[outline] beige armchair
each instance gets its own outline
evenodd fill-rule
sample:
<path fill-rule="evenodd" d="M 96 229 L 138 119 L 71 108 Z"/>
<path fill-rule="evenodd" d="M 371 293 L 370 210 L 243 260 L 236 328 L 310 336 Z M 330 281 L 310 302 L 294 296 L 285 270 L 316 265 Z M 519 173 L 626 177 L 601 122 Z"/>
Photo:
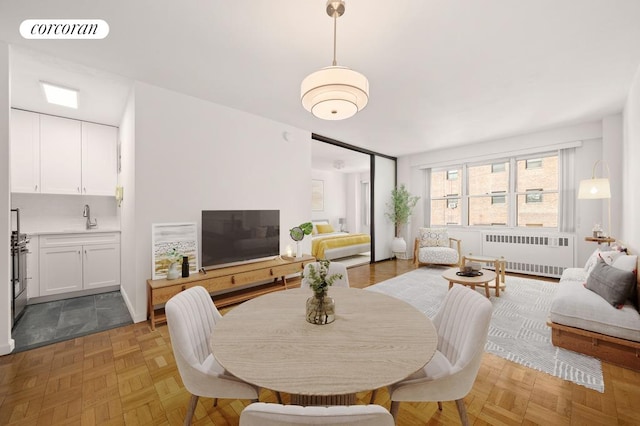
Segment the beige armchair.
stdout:
<path fill-rule="evenodd" d="M 447 228 L 431 228 L 421 227 L 418 236 L 415 240 L 414 247 L 414 265 L 421 266 L 432 264 L 443 265 L 458 266 L 461 258 L 461 240 L 455 238 L 449 237 Z"/>

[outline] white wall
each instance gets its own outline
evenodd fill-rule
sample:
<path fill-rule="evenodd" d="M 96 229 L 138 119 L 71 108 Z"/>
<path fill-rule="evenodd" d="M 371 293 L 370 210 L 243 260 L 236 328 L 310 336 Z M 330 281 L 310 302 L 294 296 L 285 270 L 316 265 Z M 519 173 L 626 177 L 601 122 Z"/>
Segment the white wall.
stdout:
<path fill-rule="evenodd" d="M 580 180 L 591 177 L 593 164 L 602 157 L 605 150 L 611 157 L 606 160 L 619 165 L 616 153 L 620 151 L 620 116 L 613 116 L 604 122 L 598 121 L 565 127 L 448 149 L 428 152 L 398 158 L 398 185 L 404 183 L 412 194 L 422 197 L 415 210 L 405 239 L 411 242 L 417 233 L 418 229 L 425 221 L 425 193 L 426 183 L 423 168 L 444 166 L 469 161 L 480 161 L 502 155 L 518 155 L 543 149 L 548 150 L 558 149 L 568 143 L 582 140 L 582 147 L 576 148 L 575 169 L 575 188 Z M 606 202 L 598 200 L 577 200 L 576 207 L 577 264 L 582 264 L 595 248 L 594 244 L 583 241 L 583 237 L 591 234 L 594 223 L 606 223 Z M 450 233 L 454 236 L 462 238 L 463 252 L 477 252 L 478 236 L 472 234 L 477 231 L 451 228 Z M 612 173 L 611 180 L 612 187 L 621 185 L 621 176 Z M 612 208 L 612 223 L 620 222 L 620 211 Z M 607 128 L 606 139 L 603 135 L 603 125 Z"/>
<path fill-rule="evenodd" d="M 135 138 L 134 226 L 124 225 L 123 238 L 133 237 L 136 245 L 131 254 L 135 264 L 135 274 L 127 270 L 123 286 L 135 311 L 135 321 L 146 320 L 146 280 L 151 277 L 151 225 L 155 223 L 176 222 L 196 222 L 200 228 L 201 209 L 280 209 L 281 252 L 292 242 L 287 229 L 309 220 L 311 209 L 311 133 L 284 124 L 136 81 L 135 86 Z M 125 204 L 130 200 L 131 189 L 125 186 Z M 310 251 L 310 240 L 304 239 L 305 253 Z M 290 142 L 282 138 L 285 131 L 293 136 Z"/>
<path fill-rule="evenodd" d="M 0 355 L 9 354 L 14 348 L 14 341 L 11 337 L 11 307 L 12 291 L 10 283 L 11 275 L 9 244 L 10 236 L 10 206 L 9 141 L 10 89 L 10 47 L 4 42 L 0 41 L 0 241 L 5 242 L 0 245 L 0 281 L 6 284 L 0 284 Z"/>
<path fill-rule="evenodd" d="M 146 317 L 146 313 L 139 310 L 136 306 L 136 300 L 140 298 L 140 291 L 136 276 L 137 271 L 136 262 L 137 244 L 136 240 L 135 223 L 136 190 L 135 181 L 135 93 L 133 87 L 127 100 L 119 128 L 119 138 L 121 161 L 121 169 L 118 175 L 118 184 L 123 187 L 123 199 L 118 210 L 121 233 L 121 293 L 134 321 L 143 321 Z"/>
<path fill-rule="evenodd" d="M 620 237 L 635 254 L 640 252 L 640 222 L 638 218 L 640 211 L 640 191 L 639 187 L 640 179 L 640 68 L 638 68 L 626 101 L 623 115 L 624 125 L 623 158 L 623 181 L 622 190 L 624 202 L 622 212 L 622 223 Z"/>
<path fill-rule="evenodd" d="M 324 207 L 322 211 L 311 211 L 311 220 L 328 219 L 333 226 L 335 230 L 339 230 L 338 218 L 346 218 L 347 192 L 347 177 L 345 173 L 317 170 L 311 170 L 311 178 L 314 180 L 322 180 L 324 189 Z"/>

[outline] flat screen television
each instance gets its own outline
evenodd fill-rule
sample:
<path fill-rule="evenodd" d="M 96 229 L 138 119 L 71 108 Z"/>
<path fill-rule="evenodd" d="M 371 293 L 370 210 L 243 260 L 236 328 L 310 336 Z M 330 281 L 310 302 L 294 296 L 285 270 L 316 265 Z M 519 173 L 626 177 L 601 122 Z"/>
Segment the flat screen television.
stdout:
<path fill-rule="evenodd" d="M 280 254 L 280 237 L 279 210 L 203 210 L 201 223 L 202 239 L 202 266 L 206 269 L 210 269 L 263 260 L 276 257 Z"/>

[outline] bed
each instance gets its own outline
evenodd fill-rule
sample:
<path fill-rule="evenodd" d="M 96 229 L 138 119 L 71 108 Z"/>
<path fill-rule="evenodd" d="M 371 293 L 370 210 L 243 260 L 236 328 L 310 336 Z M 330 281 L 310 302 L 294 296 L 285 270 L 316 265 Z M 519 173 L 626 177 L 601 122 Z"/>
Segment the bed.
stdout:
<path fill-rule="evenodd" d="M 312 255 L 318 259 L 325 259 L 332 260 L 352 256 L 371 251 L 371 237 L 367 234 L 342 232 L 333 230 L 328 220 L 318 220 L 313 222 L 314 230 L 312 237 Z"/>

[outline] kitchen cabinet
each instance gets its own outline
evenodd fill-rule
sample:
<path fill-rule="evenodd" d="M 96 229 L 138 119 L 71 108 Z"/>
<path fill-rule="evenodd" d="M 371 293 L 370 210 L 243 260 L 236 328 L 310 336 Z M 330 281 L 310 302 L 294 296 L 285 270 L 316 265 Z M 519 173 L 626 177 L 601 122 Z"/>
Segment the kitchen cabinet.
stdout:
<path fill-rule="evenodd" d="M 92 123 L 82 122 L 82 193 L 89 195 L 97 195 L 114 196 L 117 182 L 117 128 L 110 126 L 96 124 Z"/>
<path fill-rule="evenodd" d="M 40 114 L 40 157 L 41 193 L 68 194 L 80 194 L 81 182 L 81 121 Z"/>
<path fill-rule="evenodd" d="M 77 234 L 61 234 L 41 235 L 40 240 L 39 264 L 40 282 L 40 296 L 44 296 L 83 290 L 89 290 L 116 285 L 120 285 L 120 233 L 79 233 Z"/>
<path fill-rule="evenodd" d="M 37 235 L 29 235 L 29 242 L 27 245 L 28 252 L 26 257 L 27 267 L 27 299 L 40 296 L 39 269 L 39 239 Z"/>
<path fill-rule="evenodd" d="M 117 145 L 118 129 L 114 127 L 20 110 L 12 109 L 11 118 L 11 191 L 25 193 L 72 194 L 114 196 L 117 179 Z"/>
<path fill-rule="evenodd" d="M 11 121 L 10 146 L 11 154 L 10 158 L 11 170 L 11 192 L 34 193 L 40 192 L 40 114 L 21 110 L 11 109 Z"/>

